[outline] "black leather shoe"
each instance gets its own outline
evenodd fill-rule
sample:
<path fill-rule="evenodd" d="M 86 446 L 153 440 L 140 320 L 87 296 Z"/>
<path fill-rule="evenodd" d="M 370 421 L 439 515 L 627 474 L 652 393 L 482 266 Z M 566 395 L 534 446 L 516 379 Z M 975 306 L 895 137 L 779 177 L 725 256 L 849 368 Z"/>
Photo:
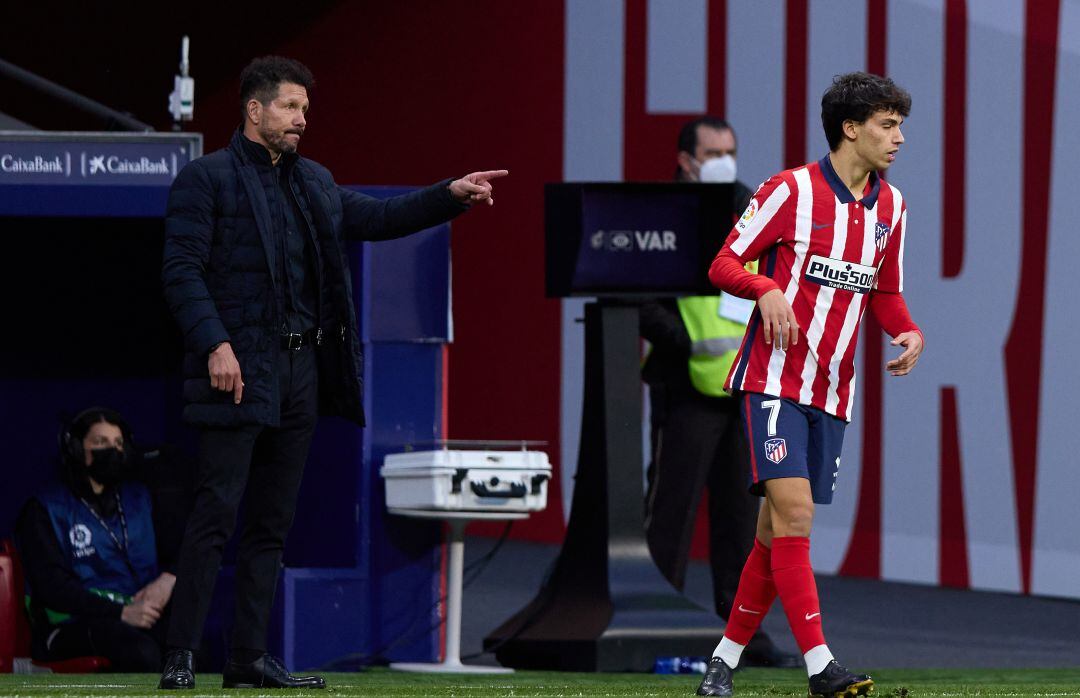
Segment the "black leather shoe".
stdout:
<path fill-rule="evenodd" d="M 809 678 L 809 696 L 816 698 L 837 698 L 863 696 L 873 691 L 873 681 L 869 675 L 852 673 L 837 663 L 835 659 L 829 662 L 823 671 Z"/>
<path fill-rule="evenodd" d="M 321 689 L 327 687 L 324 679 L 319 676 L 294 676 L 289 673 L 280 660 L 269 654 L 265 654 L 251 663 L 238 663 L 230 660 L 224 668 L 222 688 L 286 688 Z"/>
<path fill-rule="evenodd" d="M 709 662 L 707 670 L 703 679 L 696 692 L 700 696 L 733 696 L 732 670 L 718 657 L 712 657 Z"/>
<path fill-rule="evenodd" d="M 167 690 L 180 689 L 191 689 L 195 687 L 194 665 L 193 651 L 184 649 L 175 649 L 168 652 L 158 688 Z"/>
<path fill-rule="evenodd" d="M 739 663 L 739 667 L 798 668 L 802 666 L 800 659 L 797 655 L 789 653 L 783 651 L 774 644 L 767 634 L 759 630 L 752 638 L 744 649 Z"/>

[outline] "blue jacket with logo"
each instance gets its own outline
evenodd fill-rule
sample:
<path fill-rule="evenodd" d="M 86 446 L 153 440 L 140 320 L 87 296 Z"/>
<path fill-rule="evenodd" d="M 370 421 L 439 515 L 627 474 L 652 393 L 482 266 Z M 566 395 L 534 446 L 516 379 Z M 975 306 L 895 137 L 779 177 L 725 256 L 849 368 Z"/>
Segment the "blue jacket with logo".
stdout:
<path fill-rule="evenodd" d="M 124 483 L 117 487 L 127 529 L 127 554 L 116 543 L 124 544 L 124 537 L 119 512 L 104 521 L 109 530 L 68 487 L 59 487 L 37 497 L 47 512 L 58 542 L 71 568 L 85 588 L 117 601 L 134 594 L 158 576 L 156 548 L 150 494 L 142 484 Z"/>

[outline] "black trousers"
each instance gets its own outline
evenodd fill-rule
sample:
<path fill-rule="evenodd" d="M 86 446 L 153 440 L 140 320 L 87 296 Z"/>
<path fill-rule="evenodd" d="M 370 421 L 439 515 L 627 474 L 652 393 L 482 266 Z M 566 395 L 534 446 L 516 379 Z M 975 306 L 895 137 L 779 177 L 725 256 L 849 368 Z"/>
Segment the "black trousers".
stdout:
<path fill-rule="evenodd" d="M 291 526 L 303 471 L 317 419 L 318 379 L 315 353 L 310 347 L 295 351 L 281 350 L 279 361 L 281 419 L 279 427 L 248 426 L 224 429 L 205 429 L 201 434 L 194 510 L 189 519 L 179 557 L 168 643 L 172 647 L 198 649 L 225 545 L 235 529 L 240 501 L 245 498 L 244 520 L 241 527 L 236 565 L 236 603 L 231 645 L 235 649 L 266 650 L 267 631 L 286 536 Z"/>
<path fill-rule="evenodd" d="M 102 656 L 110 660 L 111 671 L 129 673 L 161 672 L 167 617 L 163 617 L 151 629 L 141 629 L 127 624 L 117 618 L 85 618 L 44 629 L 47 633 L 40 644 L 42 649 L 34 651 L 35 658 L 46 661 L 56 661 L 85 656 Z"/>
<path fill-rule="evenodd" d="M 678 589 L 683 589 L 696 515 L 703 492 L 708 487 L 709 555 L 716 611 L 726 621 L 737 589 L 742 568 L 753 546 L 760 499 L 750 494 L 747 489 L 748 449 L 738 413 L 738 400 L 730 398 L 710 398 L 699 394 L 669 396 L 653 394 L 652 457 L 648 471 L 649 484 L 646 502 L 646 535 L 652 556 L 661 572 Z"/>

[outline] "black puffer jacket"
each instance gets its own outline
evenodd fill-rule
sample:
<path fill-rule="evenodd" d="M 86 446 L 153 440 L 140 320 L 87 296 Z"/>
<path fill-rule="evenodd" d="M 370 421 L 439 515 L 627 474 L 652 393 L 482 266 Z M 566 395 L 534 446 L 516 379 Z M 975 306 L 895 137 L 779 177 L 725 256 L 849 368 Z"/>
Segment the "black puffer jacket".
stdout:
<path fill-rule="evenodd" d="M 269 153 L 251 146 L 238 129 L 228 147 L 190 162 L 179 174 L 170 191 L 167 208 L 163 274 L 165 298 L 185 337 L 183 419 L 196 426 L 226 427 L 247 424 L 278 426 L 280 417 L 277 372 L 281 320 L 277 303 L 280 263 L 272 239 L 271 210 L 264 184 L 272 173 Z M 347 258 L 346 240 L 383 240 L 401 237 L 446 221 L 468 208 L 451 197 L 447 180 L 410 194 L 380 200 L 339 187 L 326 167 L 291 154 L 297 160 L 291 169 L 294 183 L 306 197 L 305 218 L 315 237 L 321 300 L 318 317 L 328 339 L 318 348 L 320 413 L 344 416 L 362 424 L 362 358 Z M 240 365 L 244 386 L 241 404 L 233 404 L 232 394 L 210 388 L 207 360 L 211 347 L 229 340 Z"/>

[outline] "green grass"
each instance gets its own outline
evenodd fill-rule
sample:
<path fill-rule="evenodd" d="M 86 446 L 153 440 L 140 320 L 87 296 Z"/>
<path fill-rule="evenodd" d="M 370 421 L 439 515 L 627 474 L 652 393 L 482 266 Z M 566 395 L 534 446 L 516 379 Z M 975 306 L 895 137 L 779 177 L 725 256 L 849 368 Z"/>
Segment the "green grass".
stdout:
<path fill-rule="evenodd" d="M 197 690 L 179 693 L 180 697 L 269 695 L 275 698 L 310 696 L 325 698 L 352 696 L 437 696 L 477 698 L 491 696 L 535 697 L 648 696 L 692 696 L 700 678 L 691 675 L 595 674 L 540 672 L 521 672 L 507 676 L 405 674 L 382 669 L 373 669 L 362 673 L 326 674 L 329 686 L 326 691 L 293 691 L 221 690 L 219 675 L 197 675 Z M 899 698 L 929 696 L 1080 696 L 1080 668 L 1055 670 L 886 670 L 871 672 L 876 682 L 875 698 Z M 40 675 L 0 675 L 0 696 L 114 696 L 173 695 L 156 691 L 156 674 Z M 806 674 L 797 670 L 750 669 L 736 673 L 736 696 L 806 696 Z"/>

